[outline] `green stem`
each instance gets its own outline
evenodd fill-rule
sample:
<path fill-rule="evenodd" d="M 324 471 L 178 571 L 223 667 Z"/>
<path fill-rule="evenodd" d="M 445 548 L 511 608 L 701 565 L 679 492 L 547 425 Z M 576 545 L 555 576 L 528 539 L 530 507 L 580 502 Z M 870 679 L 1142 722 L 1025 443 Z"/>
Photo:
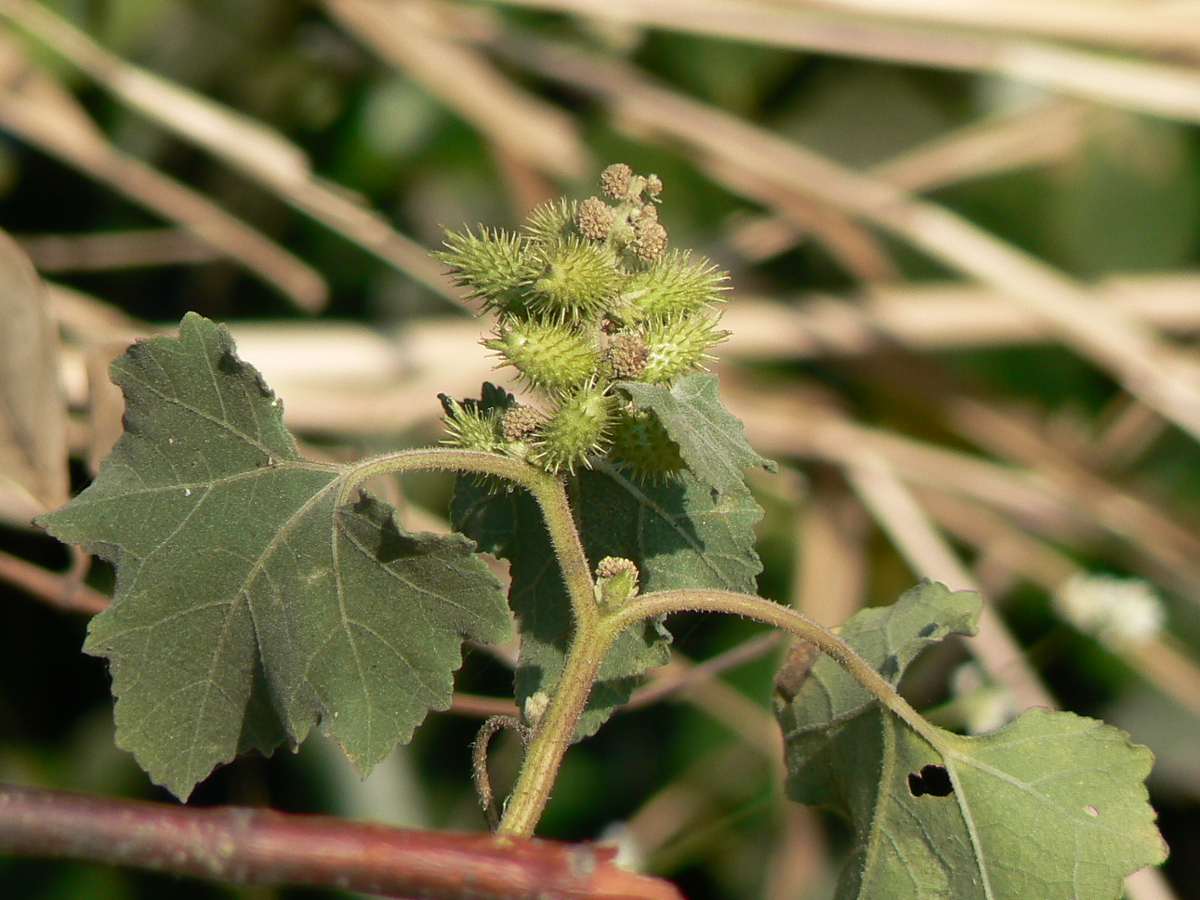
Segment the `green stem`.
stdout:
<path fill-rule="evenodd" d="M 794 610 L 756 596 L 717 590 L 690 589 L 657 592 L 637 597 L 621 610 L 603 621 L 605 631 L 615 634 L 635 623 L 655 616 L 685 611 L 718 612 L 744 616 L 786 630 L 811 643 L 830 656 L 885 706 L 935 746 L 943 746 L 943 736 L 922 716 L 865 660 L 834 633 Z"/>
<path fill-rule="evenodd" d="M 527 837 L 532 835 L 548 800 L 561 764 L 613 636 L 599 621 L 587 625 L 577 622 L 563 670 L 548 707 L 537 724 L 527 750 L 517 782 L 511 793 L 497 835 Z"/>

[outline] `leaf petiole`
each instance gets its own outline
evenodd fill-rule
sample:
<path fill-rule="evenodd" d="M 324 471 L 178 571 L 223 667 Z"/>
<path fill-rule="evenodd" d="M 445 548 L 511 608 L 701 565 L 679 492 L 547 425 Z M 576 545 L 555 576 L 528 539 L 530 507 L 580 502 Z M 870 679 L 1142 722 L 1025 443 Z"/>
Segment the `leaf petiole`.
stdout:
<path fill-rule="evenodd" d="M 940 751 L 950 751 L 941 732 L 912 707 L 875 669 L 835 633 L 794 610 L 757 596 L 719 590 L 683 589 L 658 592 L 642 595 L 603 620 L 602 627 L 607 634 L 614 636 L 632 624 L 655 616 L 685 611 L 726 613 L 738 615 L 778 627 L 814 644 L 820 651 L 830 656 L 885 706 Z"/>

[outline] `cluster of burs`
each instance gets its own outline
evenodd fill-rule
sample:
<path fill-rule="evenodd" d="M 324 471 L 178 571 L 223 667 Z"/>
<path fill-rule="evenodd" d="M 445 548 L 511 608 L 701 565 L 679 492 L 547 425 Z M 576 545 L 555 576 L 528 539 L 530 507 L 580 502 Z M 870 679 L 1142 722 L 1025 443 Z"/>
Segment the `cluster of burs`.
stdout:
<path fill-rule="evenodd" d="M 652 413 L 634 408 L 618 385 L 627 381 L 667 386 L 709 358 L 708 350 L 726 337 L 713 304 L 720 300 L 726 274 L 705 260 L 694 260 L 687 251 L 667 250 L 667 232 L 658 220 L 657 204 L 663 186 L 657 175 L 642 176 L 617 163 L 601 174 L 602 197 L 542 205 L 531 214 L 522 233 L 491 231 L 447 233 L 446 250 L 437 256 L 451 267 L 457 283 L 497 315 L 494 336 L 484 341 L 535 395 L 526 406 L 504 391 L 486 384 L 482 400 L 461 402 L 442 396 L 453 445 L 523 458 L 552 473 L 572 472 L 604 457 L 639 477 L 657 478 L 683 468 L 678 451 Z"/>

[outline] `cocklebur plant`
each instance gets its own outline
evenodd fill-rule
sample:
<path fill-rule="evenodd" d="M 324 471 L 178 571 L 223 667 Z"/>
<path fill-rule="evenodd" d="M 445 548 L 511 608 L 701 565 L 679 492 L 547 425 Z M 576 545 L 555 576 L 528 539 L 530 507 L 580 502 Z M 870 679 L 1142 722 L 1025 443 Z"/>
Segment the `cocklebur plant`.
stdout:
<path fill-rule="evenodd" d="M 533 833 L 567 747 L 599 728 L 646 670 L 668 660 L 667 615 L 686 610 L 730 613 L 781 627 L 803 641 L 776 693 L 792 799 L 836 809 L 850 821 L 858 844 L 840 883 L 838 897 L 1065 898 L 1103 900 L 1120 896 L 1123 876 L 1165 856 L 1143 782 L 1152 758 L 1117 729 L 1064 712 L 1031 710 L 990 734 L 963 736 L 933 726 L 896 691 L 906 667 L 924 648 L 952 634 L 973 634 L 981 610 L 978 596 L 923 582 L 889 607 L 863 610 L 834 633 L 757 594 L 753 527 L 762 515 L 743 479 L 746 467 L 772 465 L 755 453 L 718 397 L 716 376 L 697 370 L 720 337 L 716 309 L 725 277 L 706 262 L 670 250 L 656 211 L 662 182 L 613 165 L 600 178 L 603 196 L 541 207 L 521 233 L 451 232 L 442 257 L 467 291 L 497 318 L 488 346 L 517 371 L 528 398 L 487 383 L 479 400 L 443 397 L 448 443 L 341 465 L 304 459 L 283 423 L 281 403 L 236 351 L 225 328 L 189 313 L 176 337 L 158 337 L 133 345 L 110 370 L 126 396 L 125 432 L 90 488 L 40 521 L 51 533 L 114 561 L 118 577 L 112 606 L 92 620 L 84 650 L 110 660 L 118 738 L 154 779 L 185 799 L 197 782 L 241 751 L 298 745 L 315 725 L 337 740 L 363 775 L 410 735 L 430 711 L 448 708 L 464 639 L 493 643 L 508 638 L 512 610 L 521 639 L 515 699 L 523 719 L 484 725 L 476 757 L 496 727 L 515 727 L 525 740 L 524 764 L 497 824 L 497 839 Z M 389 506 L 361 489 L 373 477 L 432 469 L 458 471 L 449 535 L 409 534 Z M 489 552 L 510 561 L 511 585 L 506 594 L 476 553 Z"/>

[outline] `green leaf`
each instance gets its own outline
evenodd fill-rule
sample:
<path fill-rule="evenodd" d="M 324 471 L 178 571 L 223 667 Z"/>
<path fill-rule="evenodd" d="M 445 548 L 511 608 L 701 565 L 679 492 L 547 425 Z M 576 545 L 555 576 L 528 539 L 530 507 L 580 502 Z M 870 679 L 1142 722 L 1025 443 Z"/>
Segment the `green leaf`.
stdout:
<path fill-rule="evenodd" d="M 698 479 L 721 493 L 744 489 L 744 468 L 759 466 L 775 471 L 775 464 L 756 453 L 744 437 L 742 422 L 727 411 L 718 396 L 717 375 L 696 373 L 679 378 L 669 390 L 662 385 L 620 381 L 616 386 L 628 394 L 637 408 L 654 412 L 672 441 L 678 444 L 683 461 Z"/>
<path fill-rule="evenodd" d="M 829 807 L 848 818 L 858 843 L 840 882 L 836 898 L 863 900 L 906 898 L 1104 900 L 1121 896 L 1124 876 L 1166 857 L 1143 782 L 1151 767 L 1152 755 L 1115 728 L 1067 712 L 1033 709 L 997 732 L 968 738 L 928 726 L 925 736 L 873 699 L 831 659 L 823 657 L 815 663 L 794 697 L 776 704 L 785 736 L 790 796 L 800 802 Z M 840 636 L 894 685 L 920 650 L 949 633 L 973 633 L 980 609 L 977 596 L 926 582 L 902 596 L 891 608 L 863 610 L 846 624 Z"/>
<path fill-rule="evenodd" d="M 623 557 L 637 563 L 643 591 L 706 587 L 753 593 L 760 564 L 754 550 L 753 526 L 763 513 L 745 488 L 714 499 L 710 490 L 686 474 L 680 480 L 642 487 L 608 469 L 582 472 L 571 481 L 571 496 L 585 549 L 593 567 L 605 556 Z M 571 628 L 570 608 L 567 593 L 536 501 L 524 492 L 492 493 L 487 485 L 462 476 L 457 483 L 451 518 L 453 525 L 478 542 L 479 547 L 511 561 L 510 601 L 523 639 L 516 683 L 518 704 L 540 691 L 550 690 L 560 677 Z M 577 740 L 594 733 L 618 705 L 624 703 L 644 670 L 667 663 L 669 635 L 657 619 L 623 631 L 606 656 L 575 735 Z"/>
<path fill-rule="evenodd" d="M 353 468 L 303 460 L 282 421 L 280 404 L 253 368 L 238 359 L 226 329 L 189 313 L 177 338 L 159 337 L 132 346 L 110 369 L 126 396 L 126 431 L 91 486 L 69 504 L 39 520 L 53 534 L 115 562 L 118 586 L 111 607 L 92 620 L 84 651 L 110 659 L 119 745 L 131 751 L 153 779 L 183 798 L 214 768 L 250 746 L 268 752 L 284 740 L 298 744 L 318 721 L 364 774 L 411 734 L 430 709 L 448 708 L 463 638 L 502 641 L 510 629 L 503 592 L 465 537 L 405 534 L 388 506 L 367 496 L 339 506 L 339 492 Z"/>

